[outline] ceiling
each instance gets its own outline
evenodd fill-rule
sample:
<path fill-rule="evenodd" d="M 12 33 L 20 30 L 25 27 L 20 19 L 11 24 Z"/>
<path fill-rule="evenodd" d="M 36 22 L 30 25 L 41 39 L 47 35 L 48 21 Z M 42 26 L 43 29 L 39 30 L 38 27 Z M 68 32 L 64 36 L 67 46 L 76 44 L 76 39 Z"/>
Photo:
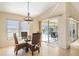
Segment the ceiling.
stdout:
<path fill-rule="evenodd" d="M 2 12 L 6 12 L 20 15 L 25 16 L 27 16 L 28 8 L 27 10 L 28 6 L 27 8 L 27 2 L 0 2 L 0 11 Z M 35 16 L 39 16 L 37 15 L 41 14 L 46 10 L 50 8 L 53 8 L 56 4 L 56 2 L 30 2 L 29 5 L 30 16 L 34 17 Z M 72 2 L 72 5 L 77 9 L 75 10 L 79 11 L 79 3 L 77 2 Z M 60 9 L 59 7 L 57 10 L 61 10 L 62 9 L 62 5 Z M 60 11 L 56 12 L 59 13 L 59 12 Z"/>
<path fill-rule="evenodd" d="M 0 11 L 3 12 L 7 12 L 15 14 L 24 15 L 22 16 L 27 16 L 27 11 L 28 13 L 27 6 L 27 2 L 0 2 Z M 31 17 L 32 16 L 36 16 L 40 14 L 46 10 L 47 9 L 52 7 L 57 3 L 53 2 L 30 2 L 29 5 L 29 9 Z"/>
<path fill-rule="evenodd" d="M 77 11 L 79 12 L 79 2 L 72 2 L 72 4 Z"/>

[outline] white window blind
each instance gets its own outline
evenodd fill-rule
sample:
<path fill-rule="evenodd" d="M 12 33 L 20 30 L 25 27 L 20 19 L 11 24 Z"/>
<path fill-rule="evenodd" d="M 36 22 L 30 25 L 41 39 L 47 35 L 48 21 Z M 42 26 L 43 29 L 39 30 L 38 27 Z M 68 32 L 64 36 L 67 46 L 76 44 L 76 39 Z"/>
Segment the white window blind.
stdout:
<path fill-rule="evenodd" d="M 7 20 L 7 31 L 8 39 L 13 37 L 13 33 L 16 33 L 17 36 L 20 37 L 20 33 L 23 32 L 28 32 L 29 30 L 29 24 L 25 21 L 21 21 L 11 20 Z"/>

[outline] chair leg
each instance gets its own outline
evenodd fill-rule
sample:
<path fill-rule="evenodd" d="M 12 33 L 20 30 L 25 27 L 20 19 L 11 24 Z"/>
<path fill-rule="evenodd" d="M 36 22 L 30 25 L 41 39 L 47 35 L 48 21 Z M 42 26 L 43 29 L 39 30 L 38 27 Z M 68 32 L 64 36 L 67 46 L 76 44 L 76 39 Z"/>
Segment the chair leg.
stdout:
<path fill-rule="evenodd" d="M 16 51 L 15 53 L 17 56 L 18 52 L 18 51 Z"/>
<path fill-rule="evenodd" d="M 16 48 L 15 47 L 14 53 L 17 55 L 18 52 Z"/>
<path fill-rule="evenodd" d="M 15 55 L 19 54 L 18 53 L 18 51 L 16 50 L 14 50 Z"/>
<path fill-rule="evenodd" d="M 40 49 L 38 49 L 38 53 L 40 53 Z"/>
<path fill-rule="evenodd" d="M 34 54 L 32 50 L 32 52 L 32 57 Z"/>
<path fill-rule="evenodd" d="M 16 54 L 17 56 L 17 51 Z"/>

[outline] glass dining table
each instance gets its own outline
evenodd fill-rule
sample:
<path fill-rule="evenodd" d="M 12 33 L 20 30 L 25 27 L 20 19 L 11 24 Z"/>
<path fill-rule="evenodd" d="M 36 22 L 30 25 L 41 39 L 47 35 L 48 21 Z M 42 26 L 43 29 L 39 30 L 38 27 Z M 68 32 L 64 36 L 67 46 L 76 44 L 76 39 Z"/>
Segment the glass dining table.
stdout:
<path fill-rule="evenodd" d="M 23 39 L 28 46 L 28 43 L 31 43 L 31 35 L 28 35 L 27 38 Z M 29 50 L 27 46 L 25 48 L 26 53 L 27 52 L 29 51 Z"/>
<path fill-rule="evenodd" d="M 31 35 L 28 35 L 27 38 L 23 39 L 26 43 L 31 41 Z"/>
<path fill-rule="evenodd" d="M 27 38 L 22 39 L 22 37 L 18 37 L 19 41 L 17 42 L 22 43 L 27 43 L 25 44 L 31 43 L 31 35 L 28 35 Z M 28 52 L 28 48 L 27 46 L 23 49 L 27 52 Z"/>

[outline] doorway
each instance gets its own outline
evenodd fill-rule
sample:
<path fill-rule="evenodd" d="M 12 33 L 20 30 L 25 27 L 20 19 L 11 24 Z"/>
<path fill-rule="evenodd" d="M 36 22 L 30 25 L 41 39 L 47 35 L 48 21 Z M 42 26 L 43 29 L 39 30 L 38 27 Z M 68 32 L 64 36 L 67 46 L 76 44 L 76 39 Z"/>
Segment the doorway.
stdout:
<path fill-rule="evenodd" d="M 50 19 L 42 20 L 41 23 L 41 27 L 42 37 L 42 41 L 45 42 L 53 44 L 55 43 L 56 45 L 58 41 L 58 19 L 56 18 L 52 18 Z"/>

